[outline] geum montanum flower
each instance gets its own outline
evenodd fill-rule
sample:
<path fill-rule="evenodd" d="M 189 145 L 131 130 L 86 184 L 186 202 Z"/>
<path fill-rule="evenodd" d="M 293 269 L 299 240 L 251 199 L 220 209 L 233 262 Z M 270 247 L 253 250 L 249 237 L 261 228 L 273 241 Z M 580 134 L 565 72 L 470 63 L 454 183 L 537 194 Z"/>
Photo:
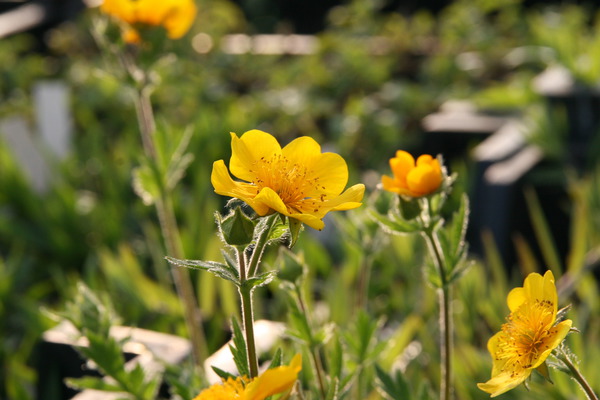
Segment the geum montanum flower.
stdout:
<path fill-rule="evenodd" d="M 104 0 L 100 8 L 102 12 L 126 23 L 128 26 L 123 36 L 125 41 L 129 43 L 139 43 L 141 40 L 139 33 L 140 29 L 151 27 L 162 27 L 167 31 L 167 36 L 171 39 L 177 39 L 183 36 L 190 28 L 196 16 L 197 9 L 194 0 Z"/>
<path fill-rule="evenodd" d="M 386 175 L 382 176 L 382 183 L 385 190 L 401 195 L 415 198 L 424 196 L 434 192 L 441 186 L 443 179 L 442 169 L 438 159 L 426 154 L 419 156 L 416 162 L 411 154 L 402 150 L 398 150 L 395 157 L 390 159 L 389 163 L 394 177 L 391 177 Z"/>
<path fill-rule="evenodd" d="M 291 390 L 297 379 L 297 376 L 302 367 L 301 355 L 297 354 L 291 361 L 289 366 L 282 366 L 269 369 L 254 379 L 250 380 L 244 377 L 239 377 L 235 379 L 231 378 L 224 380 L 222 384 L 216 384 L 202 391 L 194 400 L 263 400 L 268 397 L 277 394 L 283 393 Z"/>
<path fill-rule="evenodd" d="M 489 339 L 488 349 L 493 359 L 491 379 L 484 383 L 479 383 L 477 387 L 494 397 L 514 388 L 525 381 L 534 369 L 538 368 L 545 375 L 547 371 L 545 361 L 552 351 L 559 346 L 571 329 L 572 321 L 567 319 L 556 324 L 557 310 L 557 294 L 554 277 L 551 271 L 547 271 L 543 277 L 537 273 L 532 273 L 527 276 L 522 287 L 513 288 L 507 298 L 507 303 L 511 312 L 506 323 L 502 325 L 502 330 Z"/>
<path fill-rule="evenodd" d="M 347 210 L 360 207 L 365 188 L 363 184 L 356 184 L 342 193 L 348 180 L 348 169 L 345 161 L 340 155 L 328 152 L 322 154 L 320 145 L 311 137 L 299 137 L 282 148 L 273 136 L 260 130 L 250 130 L 238 138 L 235 133 L 231 133 L 232 154 L 228 170 L 223 160 L 216 161 L 213 165 L 211 180 L 216 193 L 240 199 L 252 207 L 259 216 L 265 216 L 277 212 L 319 230 L 324 227 L 323 217 L 330 211 Z M 234 176 L 246 182 L 235 181 L 231 178 L 229 171 Z"/>

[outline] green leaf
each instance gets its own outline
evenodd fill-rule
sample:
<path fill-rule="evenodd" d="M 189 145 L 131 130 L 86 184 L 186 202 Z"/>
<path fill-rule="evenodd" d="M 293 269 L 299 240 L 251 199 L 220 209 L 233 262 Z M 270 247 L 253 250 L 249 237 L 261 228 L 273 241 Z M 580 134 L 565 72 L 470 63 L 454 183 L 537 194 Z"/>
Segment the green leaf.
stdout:
<path fill-rule="evenodd" d="M 216 374 L 221 378 L 224 380 L 231 378 L 235 380 L 237 377 L 234 375 L 215 366 L 211 366 L 211 367 Z"/>
<path fill-rule="evenodd" d="M 98 390 L 116 392 L 123 392 L 121 386 L 109 383 L 104 380 L 101 377 L 89 376 L 78 378 L 66 378 L 65 383 L 71 388 L 77 390 L 93 389 Z"/>
<path fill-rule="evenodd" d="M 454 260 L 458 260 L 460 258 L 462 250 L 466 245 L 465 241 L 465 237 L 468 225 L 469 215 L 470 212 L 468 196 L 464 193 L 463 193 L 458 211 L 454 215 L 451 223 L 449 227 L 449 242 L 452 255 Z"/>
<path fill-rule="evenodd" d="M 385 216 L 372 209 L 367 210 L 367 215 L 380 225 L 383 230 L 390 234 L 405 234 L 417 232 L 420 228 L 416 222 L 408 221 L 402 219 L 398 217 L 391 215 Z"/>
<path fill-rule="evenodd" d="M 282 352 L 280 348 L 278 348 L 275 353 L 271 359 L 271 362 L 269 366 L 269 369 L 275 368 L 281 366 L 282 360 Z"/>
<path fill-rule="evenodd" d="M 331 351 L 329 359 L 330 365 L 330 377 L 332 378 L 332 382 L 335 379 L 339 380 L 341 377 L 343 366 L 343 358 L 344 352 L 340 338 L 338 334 L 336 333 L 333 338 L 333 347 Z"/>
<path fill-rule="evenodd" d="M 185 172 L 194 159 L 193 153 L 185 153 L 191 139 L 193 131 L 189 128 L 184 130 L 181 138 L 177 146 L 171 155 L 170 154 L 169 163 L 166 172 L 166 186 L 168 190 L 173 190 L 177 184 L 185 174 Z"/>
<path fill-rule="evenodd" d="M 204 270 L 210 272 L 219 277 L 232 282 L 238 286 L 240 285 L 239 278 L 239 274 L 237 270 L 234 266 L 213 261 L 193 260 L 183 260 L 166 256 L 167 261 L 175 265 L 200 270 Z"/>
<path fill-rule="evenodd" d="M 259 287 L 264 286 L 270 283 L 276 276 L 278 272 L 274 271 L 268 271 L 260 274 L 260 275 L 249 278 L 245 281 L 240 284 L 246 287 L 250 287 L 252 289 Z"/>
<path fill-rule="evenodd" d="M 402 400 L 409 400 L 412 398 L 409 385 L 405 378 L 400 370 L 397 371 L 394 377 L 386 373 L 379 365 L 375 364 L 376 377 L 376 387 L 385 397 L 391 400 L 401 399 Z"/>
<path fill-rule="evenodd" d="M 152 205 L 159 196 L 161 192 L 160 187 L 161 187 L 159 179 L 155 171 L 150 166 L 148 162 L 133 169 L 133 188 L 135 192 L 142 200 L 145 205 Z"/>
<path fill-rule="evenodd" d="M 250 376 L 249 368 L 247 351 L 245 339 L 241 328 L 236 318 L 232 318 L 232 329 L 233 333 L 232 337 L 233 345 L 229 346 L 233 356 L 234 361 L 238 370 L 240 376 Z"/>
<path fill-rule="evenodd" d="M 339 395 L 339 379 L 337 378 L 333 378 L 330 383 L 328 389 L 325 400 L 337 400 Z"/>

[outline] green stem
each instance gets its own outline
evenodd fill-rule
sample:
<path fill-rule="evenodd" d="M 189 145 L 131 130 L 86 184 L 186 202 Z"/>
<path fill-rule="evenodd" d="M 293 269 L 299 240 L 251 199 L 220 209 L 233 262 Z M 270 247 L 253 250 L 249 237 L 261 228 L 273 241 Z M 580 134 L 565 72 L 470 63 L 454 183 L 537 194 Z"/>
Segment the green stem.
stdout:
<path fill-rule="evenodd" d="M 278 214 L 273 214 L 273 215 L 266 217 L 265 225 L 264 229 L 260 232 L 258 237 L 248 265 L 248 277 L 252 277 L 255 275 L 266 246 L 270 232 L 275 222 L 278 217 Z"/>
<path fill-rule="evenodd" d="M 321 358 L 317 347 L 313 338 L 312 328 L 302 294 L 301 289 L 299 285 L 295 285 L 295 288 L 298 304 L 304 316 L 306 324 L 308 328 L 310 337 L 310 351 L 314 366 L 322 398 L 326 397 L 326 392 L 323 375 L 323 370 L 324 370 Z"/>
<path fill-rule="evenodd" d="M 444 258 L 442 254 L 441 248 L 437 234 L 431 226 L 425 228 L 423 233 L 427 243 L 428 248 L 440 275 L 441 286 L 438 290 L 438 296 L 440 307 L 440 340 L 441 372 L 440 395 L 440 400 L 450 400 L 452 392 L 452 331 L 451 308 L 451 294 L 450 285 L 447 278 Z"/>
<path fill-rule="evenodd" d="M 198 366 L 208 355 L 205 335 L 201 325 L 202 319 L 196 304 L 196 300 L 192 284 L 187 270 L 173 265 L 171 272 L 178 296 L 183 305 L 185 323 L 192 343 L 192 350 L 195 362 Z M 169 192 L 163 188 L 160 198 L 156 199 L 155 205 L 164 242 L 168 254 L 176 258 L 184 258 L 184 252 L 179 235 L 179 231 L 172 201 Z M 150 98 L 150 90 L 146 87 L 142 87 L 137 91 L 136 102 L 137 115 L 145 154 L 155 162 L 157 161 L 157 154 L 153 138 L 155 128 L 154 115 Z"/>
<path fill-rule="evenodd" d="M 558 357 L 566 366 L 569 370 L 570 374 L 574 380 L 578 383 L 586 395 L 589 400 L 598 400 L 598 396 L 594 392 L 590 385 L 585 378 L 578 369 L 573 363 L 570 359 L 566 352 L 561 348 L 558 352 Z"/>
<path fill-rule="evenodd" d="M 246 349 L 247 353 L 250 378 L 254 378 L 258 376 L 258 359 L 256 349 L 254 330 L 253 317 L 252 288 L 244 284 L 247 280 L 246 267 L 246 262 L 243 249 L 237 249 L 238 261 L 238 265 L 240 276 L 240 281 L 239 292 L 241 300 L 241 305 L 242 317 L 246 339 Z"/>

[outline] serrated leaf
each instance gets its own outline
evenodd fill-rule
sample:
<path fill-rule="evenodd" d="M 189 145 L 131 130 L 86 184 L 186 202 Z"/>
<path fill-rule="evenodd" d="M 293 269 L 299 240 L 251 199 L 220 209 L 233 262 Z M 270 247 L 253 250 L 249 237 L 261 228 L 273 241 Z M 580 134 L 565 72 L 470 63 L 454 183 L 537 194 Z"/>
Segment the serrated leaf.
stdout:
<path fill-rule="evenodd" d="M 458 211 L 454 215 L 452 221 L 449 227 L 449 236 L 450 248 L 455 259 L 458 257 L 461 250 L 465 245 L 465 237 L 468 225 L 469 215 L 469 202 L 467 194 L 462 195 Z"/>
<path fill-rule="evenodd" d="M 106 391 L 117 392 L 121 392 L 124 390 L 118 385 L 112 384 L 107 382 L 100 377 L 90 376 L 87 376 L 79 378 L 66 378 L 65 383 L 71 388 L 77 390 L 81 390 L 90 389 Z"/>
<path fill-rule="evenodd" d="M 235 380 L 237 377 L 234 375 L 215 366 L 211 366 L 211 368 L 218 376 L 224 380 L 231 378 Z"/>
<path fill-rule="evenodd" d="M 264 286 L 268 284 L 273 281 L 277 274 L 275 270 L 271 271 L 268 271 L 260 274 L 260 275 L 249 278 L 245 281 L 240 284 L 244 286 L 253 289 Z"/>
<path fill-rule="evenodd" d="M 237 270 L 234 266 L 213 261 L 193 260 L 183 260 L 167 256 L 165 259 L 175 265 L 200 270 L 204 270 L 210 272 L 223 279 L 230 281 L 239 286 L 240 285 L 239 278 L 239 274 Z"/>
<path fill-rule="evenodd" d="M 375 364 L 376 377 L 376 386 L 379 391 L 390 400 L 402 399 L 403 400 L 410 400 L 411 398 L 410 388 L 406 380 L 401 371 L 397 371 L 394 378 L 383 370 L 379 365 Z"/>
<path fill-rule="evenodd" d="M 235 363 L 238 370 L 238 373 L 242 376 L 250 376 L 249 368 L 247 351 L 245 339 L 243 332 L 236 318 L 232 318 L 232 336 L 233 345 L 229 345 Z"/>
<path fill-rule="evenodd" d="M 179 182 L 185 175 L 185 173 L 190 164 L 194 161 L 194 157 L 192 153 L 187 153 L 181 157 L 173 160 L 167 171 L 166 180 L 166 186 L 168 190 L 173 190 Z"/>
<path fill-rule="evenodd" d="M 394 216 L 385 216 L 372 209 L 367 210 L 367 215 L 376 222 L 377 222 L 382 229 L 386 232 L 390 234 L 406 234 L 413 233 L 419 230 L 418 224 L 404 220 Z"/>
<path fill-rule="evenodd" d="M 338 397 L 339 393 L 338 394 L 339 386 L 339 380 L 338 378 L 334 378 L 330 382 L 326 396 L 326 400 L 336 400 L 340 397 Z"/>
<path fill-rule="evenodd" d="M 282 352 L 280 348 L 278 348 L 275 353 L 271 359 L 271 362 L 269 366 L 269 369 L 275 368 L 281 366 L 282 362 Z"/>

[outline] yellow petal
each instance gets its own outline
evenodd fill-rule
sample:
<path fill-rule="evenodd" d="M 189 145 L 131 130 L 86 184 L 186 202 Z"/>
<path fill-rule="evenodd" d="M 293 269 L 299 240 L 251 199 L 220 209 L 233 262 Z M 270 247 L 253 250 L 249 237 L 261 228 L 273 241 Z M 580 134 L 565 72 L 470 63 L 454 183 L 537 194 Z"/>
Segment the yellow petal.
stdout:
<path fill-rule="evenodd" d="M 327 152 L 321 154 L 321 147 L 314 139 L 305 136 L 295 139 L 282 149 L 282 154 L 290 161 L 291 165 L 305 166 L 307 175 L 305 180 L 310 181 L 314 181 L 317 183 L 306 192 L 306 197 L 318 197 L 322 194 L 329 196 L 335 196 L 341 193 L 348 181 L 348 170 L 346 162 L 339 154 Z"/>
<path fill-rule="evenodd" d="M 219 160 L 213 163 L 213 167 L 211 175 L 211 181 L 216 193 L 224 196 L 235 197 L 247 203 L 256 211 L 258 215 L 264 216 L 269 212 L 269 208 L 262 203 L 254 200 L 256 196 L 256 187 L 247 183 L 233 181 L 225 165 L 223 160 Z"/>
<path fill-rule="evenodd" d="M 434 192 L 440 185 L 442 181 L 441 172 L 433 168 L 431 165 L 423 164 L 411 170 L 407 176 L 407 185 L 409 189 L 419 196 L 428 194 Z"/>
<path fill-rule="evenodd" d="M 506 372 L 495 376 L 486 382 L 477 384 L 478 388 L 486 392 L 491 394 L 491 397 L 495 397 L 508 391 L 514 388 L 525 381 L 531 372 L 530 368 L 525 370 L 521 370 L 517 372 Z"/>
<path fill-rule="evenodd" d="M 289 366 L 282 366 L 267 370 L 262 374 L 247 385 L 245 392 L 244 400 L 262 400 L 275 394 L 286 392 L 291 389 L 297 380 L 297 376 L 301 369 L 301 357 L 299 354 L 294 357 Z"/>
<path fill-rule="evenodd" d="M 516 310 L 527 300 L 524 288 L 520 287 L 512 289 L 509 293 L 507 297 L 507 303 L 510 310 L 512 312 Z"/>
<path fill-rule="evenodd" d="M 285 204 L 276 192 L 270 188 L 268 187 L 262 189 L 258 195 L 253 199 L 253 202 L 261 206 L 275 211 L 285 215 L 289 215 L 289 212 Z M 266 213 L 258 215 L 266 215 Z"/>
<path fill-rule="evenodd" d="M 415 167 L 415 161 L 412 155 L 408 152 L 401 150 L 397 150 L 395 158 L 390 159 L 390 166 L 393 173 L 396 179 L 400 182 L 405 185 L 407 173 Z"/>
<path fill-rule="evenodd" d="M 383 189 L 392 192 L 399 194 L 399 186 L 396 180 L 393 178 L 389 176 L 385 175 L 383 175 L 381 180 L 383 187 Z"/>
<path fill-rule="evenodd" d="M 537 273 L 532 273 L 527 276 L 524 282 L 523 288 L 525 291 L 525 296 L 531 301 L 549 301 L 553 306 L 554 314 L 556 314 L 557 308 L 557 294 L 554 282 L 554 277 L 551 271 L 547 271 L 543 277 Z"/>
<path fill-rule="evenodd" d="M 244 133 L 239 139 L 235 133 L 231 133 L 232 143 L 231 141 L 232 151 L 232 155 L 230 161 L 230 170 L 233 175 L 240 179 L 250 182 L 256 179 L 256 174 L 253 170 L 256 166 L 256 161 L 262 158 L 271 159 L 274 155 L 281 154 L 281 148 L 275 137 L 265 132 L 258 130 L 252 130 Z"/>
<path fill-rule="evenodd" d="M 168 14 L 167 18 L 163 22 L 163 24 L 168 33 L 168 37 L 172 39 L 177 39 L 183 36 L 191 27 L 195 19 L 197 11 L 195 3 L 190 0 L 181 0 L 174 8 L 174 10 Z"/>
<path fill-rule="evenodd" d="M 354 209 L 359 207 L 363 204 L 361 202 L 364 196 L 365 188 L 365 184 L 356 184 L 346 190 L 346 191 L 336 198 L 329 201 L 325 202 L 325 207 L 331 207 L 330 209 L 333 211 L 340 211 Z"/>
<path fill-rule="evenodd" d="M 565 338 L 569 332 L 572 326 L 572 320 L 566 320 L 561 322 L 555 326 L 551 328 L 547 336 L 543 338 L 543 341 L 539 348 L 542 350 L 537 360 L 533 361 L 532 368 L 536 368 L 545 361 L 552 351 L 554 349 L 560 345 Z"/>

